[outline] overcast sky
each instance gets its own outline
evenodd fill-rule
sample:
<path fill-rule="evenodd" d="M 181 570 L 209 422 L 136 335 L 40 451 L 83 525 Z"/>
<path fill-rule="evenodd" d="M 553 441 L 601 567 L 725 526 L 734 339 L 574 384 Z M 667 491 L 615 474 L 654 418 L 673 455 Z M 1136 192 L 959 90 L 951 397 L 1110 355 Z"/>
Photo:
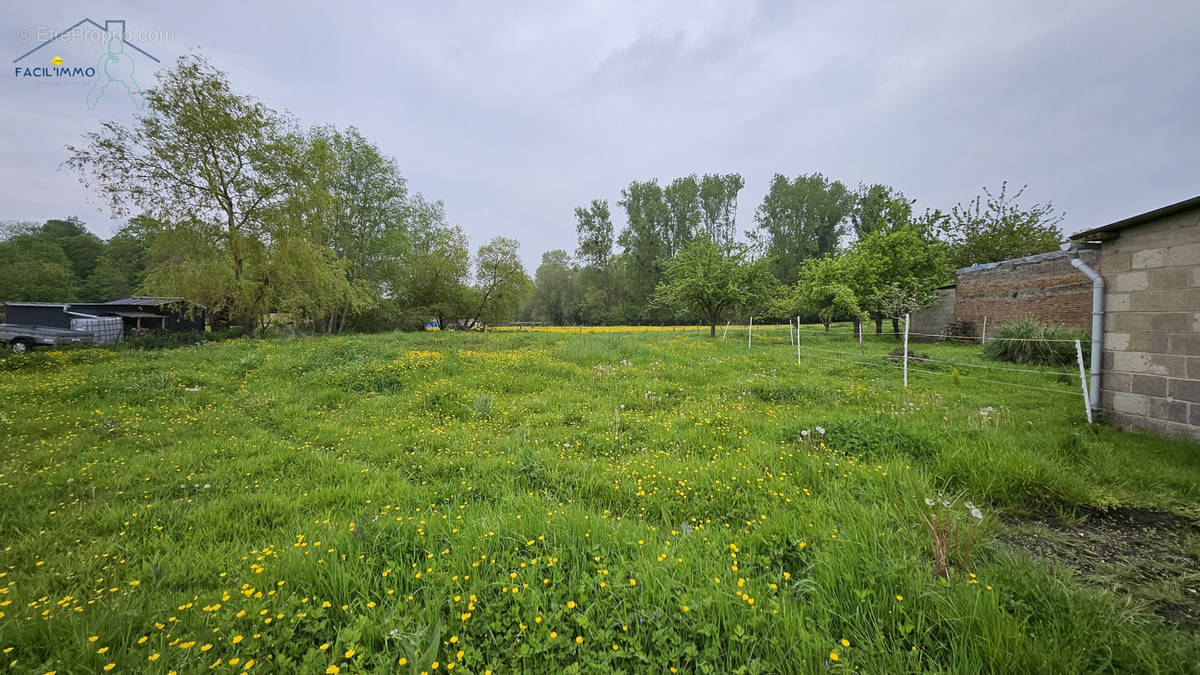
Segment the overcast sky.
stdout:
<path fill-rule="evenodd" d="M 59 168 L 67 144 L 105 119 L 130 120 L 136 111 L 128 96 L 106 94 L 92 111 L 86 104 L 91 79 L 17 77 L 14 67 L 48 66 L 55 55 L 67 65 L 95 65 L 104 45 L 86 36 L 58 41 L 15 64 L 11 61 L 79 20 L 125 20 L 128 39 L 161 62 L 135 54 L 135 77 L 144 88 L 181 54 L 198 51 L 228 73 L 235 88 L 311 124 L 354 125 L 396 159 L 414 189 L 444 202 L 476 246 L 497 235 L 516 236 L 531 268 L 546 249 L 575 249 L 573 208 L 595 198 L 609 198 L 619 228 L 619 190 L 633 179 L 670 179 L 693 172 L 740 172 L 747 181 L 739 203 L 739 227 L 746 230 L 773 174 L 822 173 L 850 184 L 880 182 L 899 188 L 922 207 L 948 208 L 1002 182 L 1029 185 L 1025 202 L 1051 201 L 1068 215 L 1062 226 L 1069 234 L 1200 194 L 1200 2 L 906 3 L 810 2 L 391 2 L 356 8 L 347 3 L 287 3 L 272 11 L 243 0 L 236 2 L 105 2 L 5 3 L 0 9 L 1 43 L 9 54 L 9 71 L 0 77 L 0 219 L 34 220 L 77 215 L 102 237 L 118 226 L 70 172 Z"/>

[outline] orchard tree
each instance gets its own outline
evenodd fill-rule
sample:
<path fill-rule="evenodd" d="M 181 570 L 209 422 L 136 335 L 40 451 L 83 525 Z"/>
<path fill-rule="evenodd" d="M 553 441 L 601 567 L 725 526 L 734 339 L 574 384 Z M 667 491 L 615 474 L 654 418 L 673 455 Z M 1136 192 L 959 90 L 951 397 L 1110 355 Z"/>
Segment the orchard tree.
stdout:
<path fill-rule="evenodd" d="M 846 282 L 847 276 L 847 259 L 828 256 L 806 260 L 802 265 L 796 283 L 786 288 L 776 304 L 776 311 L 791 316 L 816 316 L 828 331 L 833 320 L 840 317 L 851 318 L 858 327 L 863 316 L 863 312 L 855 292 Z"/>
<path fill-rule="evenodd" d="M 668 307 L 680 312 L 694 312 L 700 314 L 710 326 L 710 337 L 715 337 L 717 323 L 729 312 L 737 308 L 752 306 L 767 300 L 772 294 L 775 282 L 765 261 L 749 261 L 746 247 L 740 247 L 728 253 L 722 244 L 713 241 L 703 234 L 691 242 L 674 258 L 666 264 L 665 279 L 656 289 L 654 300 L 656 306 Z"/>
<path fill-rule="evenodd" d="M 893 322 L 893 332 L 899 333 L 899 318 L 928 307 L 935 303 L 939 296 L 935 289 L 912 279 L 887 283 L 874 294 L 872 301 L 882 315 L 891 318 Z"/>
<path fill-rule="evenodd" d="M 1066 214 L 1056 210 L 1050 202 L 1023 207 L 1016 203 L 1028 186 L 1024 186 L 1009 196 L 1006 181 L 996 195 L 984 187 L 984 193 L 965 205 L 957 204 L 942 225 L 942 234 L 951 243 L 955 267 L 962 267 L 1026 256 L 1055 250 L 1064 238 L 1060 225 Z"/>

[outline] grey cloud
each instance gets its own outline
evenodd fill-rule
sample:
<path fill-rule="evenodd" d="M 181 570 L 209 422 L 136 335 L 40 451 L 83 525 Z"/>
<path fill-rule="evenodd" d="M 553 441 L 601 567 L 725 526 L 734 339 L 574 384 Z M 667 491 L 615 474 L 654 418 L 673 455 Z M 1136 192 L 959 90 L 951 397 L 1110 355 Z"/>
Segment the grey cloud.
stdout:
<path fill-rule="evenodd" d="M 236 87 L 295 115 L 303 124 L 355 125 L 397 158 L 414 188 L 447 203 L 448 213 L 478 245 L 498 233 L 518 237 L 531 267 L 548 248 L 575 249 L 572 208 L 596 197 L 615 200 L 628 180 L 709 171 L 740 171 L 747 179 L 738 214 L 746 229 L 773 173 L 822 172 L 850 183 L 883 181 L 904 190 L 922 206 L 947 208 L 1005 180 L 1030 184 L 1029 199 L 1052 202 L 1068 212 L 1067 230 L 1083 229 L 1200 193 L 1200 125 L 1195 124 L 1200 66 L 1193 47 L 1200 5 L 1181 1 L 1149 4 L 1127 2 L 903 4 L 750 2 L 440 3 L 349 8 L 320 3 L 266 7 L 255 3 L 131 4 L 57 3 L 51 6 L 6 5 L 0 11 L 3 26 L 72 24 L 81 17 L 127 19 L 129 27 L 172 28 L 175 40 L 154 46 L 164 65 L 194 48 L 228 71 Z M 66 144 L 105 118 L 130 119 L 129 106 L 88 112 L 76 92 L 26 86 L 8 75 L 0 77 L 3 153 L 0 157 L 0 218 L 44 219 L 77 213 L 104 235 L 118 225 L 99 212 L 73 177 L 57 170 Z"/>

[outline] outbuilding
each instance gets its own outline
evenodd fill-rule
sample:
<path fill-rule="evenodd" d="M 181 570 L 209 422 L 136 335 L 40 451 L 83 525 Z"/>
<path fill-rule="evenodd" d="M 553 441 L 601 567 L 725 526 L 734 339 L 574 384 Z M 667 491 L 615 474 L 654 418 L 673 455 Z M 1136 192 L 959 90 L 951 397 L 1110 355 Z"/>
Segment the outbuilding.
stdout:
<path fill-rule="evenodd" d="M 5 322 L 20 325 L 71 328 L 73 319 L 84 317 L 121 317 L 127 334 L 145 330 L 188 331 L 203 331 L 205 327 L 205 308 L 180 298 L 139 296 L 102 303 L 25 302 L 5 302 Z"/>
<path fill-rule="evenodd" d="M 1093 400 L 1122 428 L 1151 431 L 1170 436 L 1200 440 L 1200 196 L 1179 202 L 1071 236 L 1075 247 L 1099 247 L 1095 312 L 1102 355 L 1099 365 L 1098 397 L 1093 391 Z"/>

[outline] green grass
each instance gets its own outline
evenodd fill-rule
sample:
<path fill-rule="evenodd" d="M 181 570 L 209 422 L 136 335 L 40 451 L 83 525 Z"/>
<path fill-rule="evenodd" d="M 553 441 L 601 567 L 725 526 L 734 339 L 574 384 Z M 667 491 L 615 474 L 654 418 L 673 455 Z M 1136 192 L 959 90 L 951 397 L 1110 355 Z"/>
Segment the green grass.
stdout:
<path fill-rule="evenodd" d="M 91 349 L 45 351 L 0 360 L 0 665 L 21 673 L 168 672 L 284 672 L 671 672 L 727 673 L 800 672 L 1188 672 L 1200 659 L 1197 631 L 1156 617 L 1148 603 L 1037 561 L 999 538 L 1014 519 L 1117 506 L 1151 508 L 1196 517 L 1200 501 L 1200 453 L 1195 445 L 1086 425 L 1077 379 L 997 370 L 974 347 L 954 344 L 913 345 L 933 362 L 912 365 L 908 390 L 887 355 L 895 341 L 868 336 L 865 357 L 844 331 L 829 337 L 805 331 L 800 366 L 782 328 L 775 327 L 747 350 L 744 330 L 721 343 L 698 331 L 577 334 L 562 332 L 429 333 L 227 342 L 156 352 Z M 969 537 L 973 549 L 953 551 L 950 579 L 935 579 L 933 550 L 918 511 L 938 492 L 974 502 L 984 513 L 978 524 L 957 502 L 938 526 Z"/>

